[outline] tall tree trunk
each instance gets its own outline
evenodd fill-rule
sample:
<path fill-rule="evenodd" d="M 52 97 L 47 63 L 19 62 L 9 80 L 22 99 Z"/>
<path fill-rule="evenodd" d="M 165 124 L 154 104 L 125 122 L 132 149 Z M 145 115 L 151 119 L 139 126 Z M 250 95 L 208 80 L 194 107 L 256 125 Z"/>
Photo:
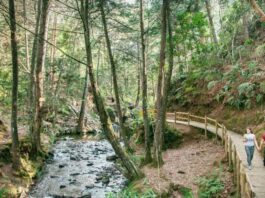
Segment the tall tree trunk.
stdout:
<path fill-rule="evenodd" d="M 39 32 L 38 39 L 37 57 L 36 61 L 35 78 L 36 76 L 35 91 L 35 99 L 34 120 L 34 142 L 32 146 L 32 153 L 35 157 L 40 151 L 41 153 L 41 142 L 40 135 L 42 128 L 42 109 L 44 101 L 43 89 L 44 77 L 44 71 L 45 55 L 46 43 L 44 39 L 46 35 L 47 27 L 48 12 L 49 6 L 49 0 L 43 0 L 42 3 Z"/>
<path fill-rule="evenodd" d="M 25 43 L 26 59 L 26 66 L 29 71 L 30 69 L 30 62 L 29 53 L 28 38 L 28 31 L 25 30 Z M 27 13 L 26 4 L 26 0 L 23 0 L 23 4 L 24 20 L 24 25 L 26 28 L 27 24 Z"/>
<path fill-rule="evenodd" d="M 78 125 L 77 126 L 76 131 L 80 133 L 83 132 L 84 123 L 86 107 L 87 105 L 88 90 L 89 84 L 89 79 L 88 68 L 86 67 L 85 79 L 83 92 L 81 105 L 80 110 L 78 121 Z"/>
<path fill-rule="evenodd" d="M 160 129 L 162 134 L 165 129 L 166 117 L 166 110 L 167 106 L 168 94 L 170 88 L 171 82 L 172 73 L 174 64 L 174 49 L 172 32 L 171 23 L 171 18 L 170 3 L 169 3 L 165 6 L 167 6 L 166 10 L 167 15 L 168 39 L 168 69 L 166 73 L 165 82 L 163 88 L 163 95 L 162 95 L 160 111 L 158 111 L 159 117 L 163 118 L 158 121 L 161 121 L 161 123 L 157 125 L 163 127 Z M 163 135 L 162 137 L 162 146 L 163 144 Z"/>
<path fill-rule="evenodd" d="M 118 116 L 121 132 L 122 140 L 123 138 L 126 149 L 131 150 L 126 134 L 126 130 L 123 121 L 123 117 L 120 102 L 119 89 L 117 81 L 116 68 L 116 66 L 112 52 L 111 47 L 110 39 L 109 38 L 107 25 L 105 16 L 104 5 L 105 1 L 103 0 L 101 0 L 100 3 L 100 8 L 102 19 L 103 26 L 108 52 L 111 68 L 112 77 L 114 90 L 115 100 L 116 104 L 116 108 Z"/>
<path fill-rule="evenodd" d="M 144 19 L 143 12 L 144 14 L 143 7 L 143 0 L 140 0 L 140 21 L 141 41 L 141 47 L 142 67 L 142 105 L 143 117 L 145 136 L 145 162 L 147 163 L 151 162 L 152 158 L 151 157 L 151 144 L 150 140 L 149 121 L 148 112 L 147 107 L 148 109 L 147 96 L 147 74 L 146 63 L 145 40 L 144 23 Z"/>
<path fill-rule="evenodd" d="M 56 46 L 57 40 L 57 29 L 56 31 L 57 25 L 57 15 L 55 14 L 53 23 L 52 38 L 52 42 L 53 44 L 54 46 L 52 46 L 51 47 L 50 56 L 51 70 L 50 68 L 51 84 L 51 88 L 52 92 L 55 91 L 55 86 L 56 88 L 55 81 L 55 72 L 56 74 L 54 61 L 56 50 L 56 49 L 57 48 L 53 47 Z"/>
<path fill-rule="evenodd" d="M 84 34 L 85 43 L 87 59 L 87 64 L 92 93 L 94 98 L 94 102 L 100 118 L 101 124 L 102 122 L 103 131 L 105 131 L 105 134 L 108 140 L 112 146 L 115 152 L 120 158 L 122 163 L 125 168 L 127 173 L 130 178 L 130 179 L 134 179 L 142 177 L 142 174 L 138 168 L 136 167 L 127 154 L 121 147 L 119 142 L 115 136 L 113 130 L 111 121 L 106 111 L 104 103 L 99 91 L 98 90 L 95 79 L 93 71 L 92 54 L 92 52 L 90 40 L 90 34 L 88 14 L 88 9 L 89 1 L 87 0 L 81 0 L 81 7 L 80 16 L 83 22 Z M 78 4 L 79 0 L 76 0 L 77 6 Z"/>
<path fill-rule="evenodd" d="M 247 11 L 245 11 L 245 6 L 246 8 L 245 1 L 243 0 L 241 0 L 241 4 L 242 8 L 244 11 L 242 18 L 243 31 L 244 37 L 245 40 L 249 39 L 248 23 Z"/>
<path fill-rule="evenodd" d="M 216 43 L 217 45 L 218 41 L 214 25 L 213 20 L 211 13 L 211 6 L 209 1 L 211 0 L 205 0 L 205 3 L 208 17 L 210 28 L 212 36 L 212 38 L 215 44 Z"/>
<path fill-rule="evenodd" d="M 12 71 L 13 76 L 12 89 L 12 103 L 11 124 L 12 144 L 12 162 L 13 162 L 12 166 L 15 171 L 19 170 L 20 166 L 21 166 L 19 148 L 18 128 L 17 125 L 17 106 L 18 86 L 18 52 L 17 48 L 16 29 L 16 22 L 15 9 L 14 0 L 9 0 L 9 14 L 10 22 L 11 40 L 12 60 L 12 67 L 13 73 Z"/>
<path fill-rule="evenodd" d="M 35 105 L 33 105 L 35 100 L 35 80 L 36 82 L 35 75 L 36 61 L 37 53 L 37 49 L 39 38 L 38 40 L 39 31 L 39 27 L 41 11 L 41 0 L 38 0 L 37 7 L 36 22 L 35 29 L 35 33 L 33 43 L 31 60 L 30 69 L 30 74 L 29 93 L 29 129 L 32 147 L 35 143 L 34 134 L 34 119 Z M 31 153 L 32 155 L 34 154 L 32 153 Z"/>
<path fill-rule="evenodd" d="M 79 115 L 78 124 L 76 130 L 76 131 L 80 133 L 83 132 L 84 122 L 86 108 L 88 93 L 88 69 L 86 68 L 85 82 L 83 92 L 82 101 Z"/>
<path fill-rule="evenodd" d="M 98 48 L 97 59 L 98 57 L 97 63 L 96 78 L 97 85 L 99 86 L 99 74 L 100 62 L 101 56 L 100 49 L 100 45 Z M 101 45 L 101 43 L 98 44 Z"/>
<path fill-rule="evenodd" d="M 158 78 L 157 92 L 156 105 L 157 110 L 156 123 L 154 137 L 154 161 L 155 165 L 159 166 L 163 164 L 162 153 L 162 141 L 163 137 L 162 124 L 163 118 L 161 113 L 161 106 L 163 98 L 164 70 L 165 62 L 165 58 L 166 38 L 167 26 L 166 15 L 166 11 L 168 0 L 163 0 L 163 2 L 161 10 L 161 28 L 160 57 L 160 62 Z"/>
<path fill-rule="evenodd" d="M 135 103 L 135 105 L 133 106 L 138 107 L 140 99 L 141 83 L 141 59 L 139 43 L 137 41 L 137 53 L 138 55 L 137 59 L 138 57 L 137 72 L 137 93 Z"/>

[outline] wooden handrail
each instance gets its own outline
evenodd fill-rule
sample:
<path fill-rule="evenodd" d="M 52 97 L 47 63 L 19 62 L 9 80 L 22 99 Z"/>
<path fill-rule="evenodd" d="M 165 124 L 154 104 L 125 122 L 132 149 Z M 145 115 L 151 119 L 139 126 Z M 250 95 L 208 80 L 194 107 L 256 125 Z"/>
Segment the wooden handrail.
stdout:
<path fill-rule="evenodd" d="M 236 146 L 233 142 L 230 134 L 229 134 L 227 129 L 224 124 L 219 123 L 216 119 L 214 119 L 210 118 L 205 115 L 204 117 L 195 115 L 185 112 L 176 112 L 172 113 L 167 113 L 167 115 L 174 115 L 174 122 L 176 125 L 178 120 L 179 121 L 183 122 L 185 120 L 188 125 L 192 125 L 192 122 L 202 123 L 206 126 L 204 127 L 205 131 L 205 135 L 207 138 L 207 132 L 209 129 L 209 127 L 215 127 L 215 133 L 217 139 L 218 135 L 220 137 L 225 148 L 225 152 L 227 156 L 230 169 L 231 168 L 233 168 L 234 174 L 234 182 L 236 185 L 236 191 L 238 195 L 242 194 L 242 197 L 246 197 L 251 198 L 253 197 L 253 190 L 251 185 L 250 184 L 248 176 L 246 174 L 242 161 L 241 161 L 239 156 L 240 156 L 236 148 Z M 199 122 L 198 119 L 202 120 L 204 122 Z"/>
<path fill-rule="evenodd" d="M 242 197 L 253 198 L 253 190 L 250 184 L 249 179 L 242 162 L 240 159 L 239 154 L 234 143 L 233 142 L 231 136 L 228 131 L 224 124 L 220 123 L 215 119 L 208 117 L 207 115 L 203 116 L 194 115 L 190 113 L 186 112 L 180 112 L 174 111 L 176 112 L 171 112 L 167 113 L 167 116 L 172 118 L 176 125 L 178 121 L 185 124 L 190 125 L 195 122 L 199 123 L 204 124 L 205 136 L 207 138 L 207 131 L 213 131 L 216 136 L 216 138 L 220 137 L 225 148 L 225 152 L 228 159 L 229 168 L 233 168 L 234 174 L 234 181 L 236 185 L 236 190 L 238 195 L 242 194 Z M 147 111 L 155 115 L 158 111 L 155 109 L 150 109 Z"/>

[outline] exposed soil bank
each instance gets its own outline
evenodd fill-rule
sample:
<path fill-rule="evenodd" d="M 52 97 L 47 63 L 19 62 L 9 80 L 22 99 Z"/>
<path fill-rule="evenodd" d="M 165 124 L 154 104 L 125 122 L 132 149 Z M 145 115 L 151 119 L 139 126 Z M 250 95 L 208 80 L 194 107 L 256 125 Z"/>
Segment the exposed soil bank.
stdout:
<path fill-rule="evenodd" d="M 184 143 L 177 149 L 170 149 L 166 151 L 163 155 L 164 165 L 158 169 L 153 167 L 149 166 L 144 167 L 143 170 L 151 187 L 161 194 L 164 192 L 168 192 L 172 185 L 185 187 L 191 189 L 195 197 L 197 197 L 199 188 L 196 181 L 199 177 L 212 174 L 218 169 L 223 171 L 220 171 L 221 177 L 220 177 L 225 186 L 225 188 L 222 193 L 222 197 L 228 197 L 233 192 L 233 188 L 232 175 L 229 171 L 227 166 L 225 163 L 221 165 L 221 161 L 223 160 L 224 156 L 224 149 L 220 142 L 208 139 L 204 139 L 204 136 L 200 134 L 197 130 L 185 126 L 177 125 L 178 129 L 183 133 L 184 137 Z M 170 197 L 182 197 L 177 190 L 171 193 Z"/>

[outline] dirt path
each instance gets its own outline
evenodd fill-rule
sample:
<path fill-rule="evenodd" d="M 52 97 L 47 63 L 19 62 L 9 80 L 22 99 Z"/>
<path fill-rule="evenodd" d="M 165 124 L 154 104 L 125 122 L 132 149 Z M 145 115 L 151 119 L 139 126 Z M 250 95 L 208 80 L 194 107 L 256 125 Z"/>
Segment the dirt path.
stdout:
<path fill-rule="evenodd" d="M 195 196 L 198 194 L 198 187 L 196 183 L 197 178 L 214 172 L 214 168 L 215 169 L 220 167 L 220 163 L 224 156 L 224 150 L 221 144 L 212 140 L 205 140 L 201 134 L 195 129 L 192 129 L 189 127 L 179 125 L 178 128 L 183 133 L 184 137 L 184 142 L 180 148 L 167 150 L 163 155 L 164 163 L 163 167 L 158 171 L 158 169 L 149 166 L 143 168 L 149 183 L 152 187 L 158 191 L 162 192 L 169 188 L 170 183 L 179 186 L 190 188 Z M 232 188 L 232 178 L 231 174 L 227 171 L 227 167 L 225 165 L 221 168 L 225 170 L 221 172 L 223 173 L 222 177 L 226 186 L 224 196 L 231 192 Z M 176 191 L 171 197 L 181 197 Z"/>

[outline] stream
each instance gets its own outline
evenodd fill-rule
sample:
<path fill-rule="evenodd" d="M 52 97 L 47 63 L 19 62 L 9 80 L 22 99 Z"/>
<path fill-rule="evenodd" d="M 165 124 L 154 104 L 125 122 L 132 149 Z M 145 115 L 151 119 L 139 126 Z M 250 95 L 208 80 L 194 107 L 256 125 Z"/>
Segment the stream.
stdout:
<path fill-rule="evenodd" d="M 116 158 L 115 154 L 110 144 L 106 140 L 100 141 L 94 141 L 82 139 L 76 139 L 67 137 L 60 140 L 54 145 L 52 158 L 48 160 L 43 175 L 37 183 L 33 186 L 29 196 L 31 198 L 45 198 L 43 197 L 52 198 L 104 198 L 108 192 L 117 192 L 123 189 L 127 183 L 127 179 L 123 176 L 115 166 L 114 162 Z"/>

